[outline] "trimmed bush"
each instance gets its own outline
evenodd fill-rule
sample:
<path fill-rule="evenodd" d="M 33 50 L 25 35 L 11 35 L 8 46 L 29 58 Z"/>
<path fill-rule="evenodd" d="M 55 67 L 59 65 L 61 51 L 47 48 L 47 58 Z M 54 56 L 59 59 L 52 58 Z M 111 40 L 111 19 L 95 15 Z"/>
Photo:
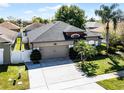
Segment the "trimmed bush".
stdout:
<path fill-rule="evenodd" d="M 106 50 L 106 46 L 100 45 L 101 46 L 96 46 L 97 52 L 98 50 L 98 55 L 106 55 L 107 54 Z"/>
<path fill-rule="evenodd" d="M 92 76 L 96 75 L 96 70 L 100 67 L 98 65 L 93 62 L 80 62 L 79 61 L 78 66 L 87 76 Z"/>
<path fill-rule="evenodd" d="M 69 55 L 70 59 L 75 60 L 73 59 L 80 58 L 78 54 L 73 48 L 72 46 L 69 50 Z"/>
<path fill-rule="evenodd" d="M 41 61 L 41 54 L 39 50 L 35 49 L 36 50 L 33 50 L 30 56 L 30 58 L 34 63 L 38 63 L 39 61 L 40 59 Z"/>

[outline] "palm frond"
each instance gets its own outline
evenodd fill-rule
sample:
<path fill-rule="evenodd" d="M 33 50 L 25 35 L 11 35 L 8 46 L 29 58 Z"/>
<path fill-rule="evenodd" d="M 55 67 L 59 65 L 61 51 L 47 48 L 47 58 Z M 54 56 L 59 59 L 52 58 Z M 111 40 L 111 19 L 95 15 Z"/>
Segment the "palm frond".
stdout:
<path fill-rule="evenodd" d="M 110 8 L 112 10 L 113 10 L 119 6 L 119 4 L 115 3 L 111 5 Z"/>

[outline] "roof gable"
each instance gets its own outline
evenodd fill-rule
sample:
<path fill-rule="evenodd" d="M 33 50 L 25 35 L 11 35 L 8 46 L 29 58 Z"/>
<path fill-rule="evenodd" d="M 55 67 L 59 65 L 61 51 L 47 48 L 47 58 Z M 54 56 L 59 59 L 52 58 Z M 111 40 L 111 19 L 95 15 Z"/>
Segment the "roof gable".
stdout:
<path fill-rule="evenodd" d="M 4 39 L 9 42 L 13 42 L 17 36 L 18 33 L 16 32 L 3 27 L 0 27 L 0 37 Z"/>
<path fill-rule="evenodd" d="M 29 31 L 40 27 L 44 25 L 45 24 L 39 23 L 33 23 L 29 25 L 28 24 L 25 28 L 25 31 Z"/>
<path fill-rule="evenodd" d="M 0 24 L 1 27 L 4 27 L 9 29 L 12 30 L 20 29 L 20 27 L 10 22 L 4 22 Z"/>
<path fill-rule="evenodd" d="M 39 36 L 45 32 L 51 27 L 55 24 L 50 23 L 50 24 L 45 25 L 43 26 L 30 31 L 31 32 L 27 32 L 28 36 L 30 42 L 34 42 L 35 39 L 39 37 Z"/>
<path fill-rule="evenodd" d="M 44 41 L 42 42 L 49 41 L 58 41 L 65 40 L 63 33 L 63 29 L 65 28 L 65 24 L 62 25 L 61 23 L 58 23 L 56 24 L 49 29 L 47 30 L 49 31 L 47 31 L 39 36 L 39 37 L 34 40 L 37 42 Z"/>

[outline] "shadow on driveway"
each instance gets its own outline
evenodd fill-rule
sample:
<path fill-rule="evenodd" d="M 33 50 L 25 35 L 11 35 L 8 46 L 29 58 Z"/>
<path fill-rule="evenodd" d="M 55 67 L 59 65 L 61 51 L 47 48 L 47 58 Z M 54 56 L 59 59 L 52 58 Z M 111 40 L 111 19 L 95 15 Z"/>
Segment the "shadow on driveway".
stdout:
<path fill-rule="evenodd" d="M 26 67 L 27 65 L 28 70 L 41 68 L 48 67 L 58 66 L 61 65 L 72 64 L 72 61 L 68 58 L 56 58 L 52 59 L 44 59 L 39 62 L 41 63 L 35 64 L 31 63 L 33 62 L 25 63 Z"/>
<path fill-rule="evenodd" d="M 58 58 L 54 59 L 46 59 L 41 61 L 41 67 L 48 67 L 57 66 L 61 65 L 72 64 L 72 61 L 68 58 Z"/>

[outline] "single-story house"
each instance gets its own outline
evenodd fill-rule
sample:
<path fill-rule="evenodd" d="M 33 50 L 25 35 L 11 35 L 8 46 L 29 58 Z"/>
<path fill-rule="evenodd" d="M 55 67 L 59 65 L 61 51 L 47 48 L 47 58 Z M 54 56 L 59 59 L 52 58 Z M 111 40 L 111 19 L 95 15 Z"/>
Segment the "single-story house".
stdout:
<path fill-rule="evenodd" d="M 63 57 L 68 57 L 69 53 L 69 45 L 73 45 L 74 40 L 79 39 L 84 39 L 88 41 L 92 40 L 100 42 L 99 41 L 101 40 L 101 36 L 99 34 L 91 32 L 88 32 L 79 28 L 76 27 L 68 24 L 64 22 L 60 21 L 54 21 L 56 22 L 49 23 L 36 29 L 32 30 L 28 32 L 27 33 L 28 39 L 29 37 L 29 41 L 31 45 L 32 50 L 33 49 L 38 47 L 41 52 L 43 60 L 44 59 L 52 58 Z"/>
<path fill-rule="evenodd" d="M 100 27 L 101 25 L 102 27 L 102 24 L 97 22 L 86 22 L 85 24 L 85 28 L 89 30 L 95 29 Z"/>
<path fill-rule="evenodd" d="M 90 44 L 96 45 L 100 45 L 102 41 L 103 38 L 101 33 L 87 30 L 85 33 L 86 33 L 86 37 L 85 35 L 86 39 L 86 41 Z"/>
<path fill-rule="evenodd" d="M 45 24 L 34 22 L 36 23 L 33 23 L 29 25 L 26 26 L 24 32 L 27 32 L 37 28 L 43 26 Z"/>
<path fill-rule="evenodd" d="M 8 28 L 6 29 L 12 30 L 18 32 L 20 31 L 20 27 L 8 21 L 6 21 L 0 24 L 1 28 L 2 27 Z"/>
<path fill-rule="evenodd" d="M 16 37 L 17 37 L 17 32 L 10 30 L 6 28 L 0 26 L 0 64 L 10 64 L 11 62 L 11 46 L 14 42 Z"/>

